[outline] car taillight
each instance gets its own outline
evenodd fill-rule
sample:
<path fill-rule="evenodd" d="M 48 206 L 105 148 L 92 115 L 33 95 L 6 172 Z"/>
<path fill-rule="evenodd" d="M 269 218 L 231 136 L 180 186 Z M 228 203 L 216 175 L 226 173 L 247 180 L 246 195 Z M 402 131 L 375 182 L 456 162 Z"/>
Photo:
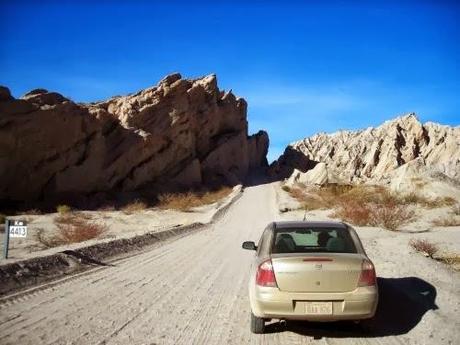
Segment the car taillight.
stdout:
<path fill-rule="evenodd" d="M 376 285 L 376 275 L 374 266 L 371 261 L 365 260 L 362 263 L 362 269 L 358 284 L 358 286 L 371 286 Z"/>
<path fill-rule="evenodd" d="M 260 286 L 271 287 L 277 287 L 277 285 L 273 269 L 272 263 L 270 259 L 268 259 L 260 264 L 257 271 L 256 278 L 256 284 Z"/>

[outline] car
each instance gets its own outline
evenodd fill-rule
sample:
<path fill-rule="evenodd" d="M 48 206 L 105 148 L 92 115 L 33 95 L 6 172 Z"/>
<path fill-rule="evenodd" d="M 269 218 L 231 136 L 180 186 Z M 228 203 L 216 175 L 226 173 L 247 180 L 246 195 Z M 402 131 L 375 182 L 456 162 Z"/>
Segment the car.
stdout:
<path fill-rule="evenodd" d="M 357 321 L 371 319 L 375 314 L 378 302 L 378 288 L 374 265 L 367 255 L 356 232 L 350 225 L 339 222 L 282 221 L 270 223 L 265 229 L 257 245 L 251 241 L 247 241 L 242 244 L 242 248 L 256 251 L 250 272 L 249 285 L 249 296 L 251 311 L 251 332 L 258 334 L 265 332 L 265 323 L 274 319 L 286 320 L 327 321 L 350 320 Z"/>

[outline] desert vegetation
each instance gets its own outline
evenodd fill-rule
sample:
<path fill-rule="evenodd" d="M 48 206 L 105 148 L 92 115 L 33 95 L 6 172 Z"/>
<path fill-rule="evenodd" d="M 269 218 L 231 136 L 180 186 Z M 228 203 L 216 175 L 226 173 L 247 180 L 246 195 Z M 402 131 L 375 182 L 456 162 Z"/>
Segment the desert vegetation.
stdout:
<path fill-rule="evenodd" d="M 420 253 L 430 258 L 441 262 L 449 266 L 455 270 L 460 270 L 460 255 L 456 253 L 442 253 L 438 246 L 434 243 L 426 239 L 411 239 L 409 242 L 409 246 L 413 248 L 415 251 Z"/>
<path fill-rule="evenodd" d="M 414 250 L 423 254 L 431 258 L 432 258 L 437 254 L 438 250 L 439 250 L 437 245 L 433 243 L 426 239 L 413 239 L 411 240 L 410 240 L 409 244 Z"/>
<path fill-rule="evenodd" d="M 36 236 L 37 241 L 46 247 L 54 247 L 68 244 L 81 242 L 100 237 L 108 232 L 108 227 L 104 224 L 97 222 L 91 220 L 91 217 L 82 213 L 72 213 L 70 212 L 63 215 L 58 215 L 54 220 L 54 224 L 57 230 L 53 233 L 46 236 L 44 229 L 37 229 Z"/>
<path fill-rule="evenodd" d="M 158 206 L 163 209 L 173 209 L 183 211 L 188 211 L 193 208 L 213 203 L 227 196 L 232 192 L 232 188 L 228 187 L 223 187 L 217 190 L 209 191 L 191 191 L 183 193 L 170 193 L 162 194 L 158 197 L 159 201 Z"/>
<path fill-rule="evenodd" d="M 460 217 L 459 217 L 454 214 L 448 214 L 448 215 L 433 220 L 432 223 L 435 226 L 443 227 L 447 227 L 460 226 Z"/>
<path fill-rule="evenodd" d="M 64 205 L 59 205 L 56 207 L 56 211 L 60 214 L 62 215 L 67 214 L 71 212 L 71 207 L 67 205 L 63 204 Z"/>
<path fill-rule="evenodd" d="M 454 215 L 459 216 L 460 216 L 460 203 L 455 203 L 457 204 L 452 205 L 451 210 Z"/>
<path fill-rule="evenodd" d="M 460 270 L 460 255 L 458 254 L 446 254 L 436 259 L 450 266 L 454 269 L 456 270 Z"/>
<path fill-rule="evenodd" d="M 122 208 L 122 211 L 126 214 L 130 214 L 142 211 L 148 208 L 148 206 L 144 201 L 138 200 L 136 200 L 126 205 Z"/>
<path fill-rule="evenodd" d="M 392 193 L 383 187 L 378 186 L 348 185 L 333 185 L 309 189 L 302 185 L 288 188 L 290 195 L 299 201 L 305 210 L 322 209 L 327 209 L 329 208 L 334 210 L 333 216 L 359 226 L 380 226 L 393 231 L 413 221 L 415 214 L 410 204 L 428 204 L 430 200 L 415 195 L 403 196 Z"/>

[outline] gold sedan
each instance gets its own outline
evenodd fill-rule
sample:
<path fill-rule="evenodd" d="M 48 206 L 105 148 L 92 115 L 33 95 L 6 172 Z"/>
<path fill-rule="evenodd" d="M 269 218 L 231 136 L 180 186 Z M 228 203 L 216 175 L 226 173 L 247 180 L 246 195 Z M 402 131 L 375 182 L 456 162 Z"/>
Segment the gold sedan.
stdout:
<path fill-rule="evenodd" d="M 251 309 L 251 332 L 256 333 L 264 333 L 265 322 L 274 319 L 319 321 L 358 320 L 368 319 L 374 316 L 378 301 L 378 291 L 374 266 L 366 254 L 355 230 L 347 224 L 336 222 L 276 222 L 269 224 L 263 233 L 257 246 L 251 241 L 244 242 L 242 248 L 256 251 L 249 281 L 249 294 Z"/>

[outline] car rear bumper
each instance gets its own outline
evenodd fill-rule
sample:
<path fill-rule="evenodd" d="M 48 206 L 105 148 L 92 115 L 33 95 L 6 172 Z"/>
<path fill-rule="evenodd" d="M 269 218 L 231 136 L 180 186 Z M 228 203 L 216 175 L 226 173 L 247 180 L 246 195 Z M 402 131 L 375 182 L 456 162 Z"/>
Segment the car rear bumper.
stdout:
<path fill-rule="evenodd" d="M 378 290 L 376 286 L 366 287 L 360 287 L 351 292 L 339 293 L 294 293 L 281 291 L 277 288 L 255 286 L 250 293 L 251 309 L 255 316 L 265 318 L 319 321 L 358 320 L 372 318 L 375 313 L 378 301 Z M 307 314 L 306 309 L 307 302 L 332 302 L 332 314 L 325 315 L 311 314 Z"/>

